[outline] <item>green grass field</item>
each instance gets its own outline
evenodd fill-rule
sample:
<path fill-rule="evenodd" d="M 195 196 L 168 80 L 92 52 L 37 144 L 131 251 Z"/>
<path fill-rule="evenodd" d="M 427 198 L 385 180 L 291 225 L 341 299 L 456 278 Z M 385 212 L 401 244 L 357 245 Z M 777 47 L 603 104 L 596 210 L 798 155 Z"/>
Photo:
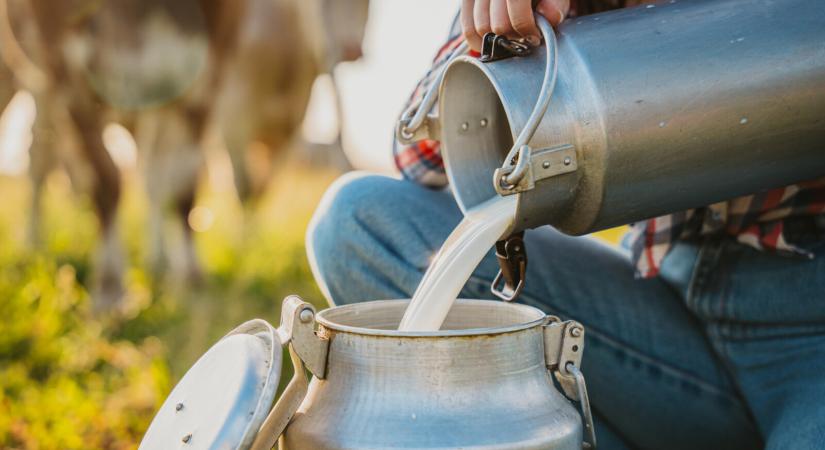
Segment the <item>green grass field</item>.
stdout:
<path fill-rule="evenodd" d="M 124 311 L 103 318 L 92 314 L 89 287 L 91 276 L 90 260 L 97 237 L 97 223 L 87 197 L 73 193 L 66 177 L 57 173 L 50 178 L 44 200 L 43 243 L 37 251 L 26 244 L 30 189 L 26 177 L 0 177 L 0 364 L 0 449 L 134 449 L 153 415 L 177 379 L 216 340 L 239 323 L 257 316 L 278 325 L 280 299 L 293 292 L 320 305 L 321 297 L 314 284 L 305 258 L 303 238 L 308 220 L 326 186 L 335 178 L 334 174 L 292 170 L 279 175 L 268 195 L 251 211 L 244 212 L 231 191 L 219 192 L 204 186 L 197 202 L 215 217 L 209 227 L 195 236 L 205 275 L 199 287 L 184 286 L 177 280 L 152 280 L 145 267 L 145 196 L 135 175 L 127 176 L 119 226 L 128 257 Z"/>

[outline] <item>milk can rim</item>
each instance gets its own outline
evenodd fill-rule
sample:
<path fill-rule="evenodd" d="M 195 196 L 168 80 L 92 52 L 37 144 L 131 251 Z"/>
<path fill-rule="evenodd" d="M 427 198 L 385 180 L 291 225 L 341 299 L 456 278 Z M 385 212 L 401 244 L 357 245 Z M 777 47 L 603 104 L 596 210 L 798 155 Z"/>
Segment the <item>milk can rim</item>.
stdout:
<path fill-rule="evenodd" d="M 341 324 L 330 321 L 326 316 L 338 310 L 363 308 L 368 304 L 372 305 L 404 302 L 409 304 L 409 299 L 393 299 L 389 300 L 378 300 L 337 306 L 317 312 L 316 320 L 322 327 L 339 332 L 344 332 L 352 334 L 383 337 L 446 338 L 444 337 L 494 335 L 520 331 L 543 325 L 547 320 L 547 315 L 541 310 L 532 306 L 495 300 L 465 299 L 458 299 L 457 303 L 465 305 L 470 304 L 476 304 L 487 306 L 494 304 L 503 308 L 517 308 L 522 310 L 526 313 L 536 313 L 537 319 L 505 326 L 497 327 L 472 328 L 456 330 L 443 330 L 431 332 L 404 331 L 359 327 Z"/>

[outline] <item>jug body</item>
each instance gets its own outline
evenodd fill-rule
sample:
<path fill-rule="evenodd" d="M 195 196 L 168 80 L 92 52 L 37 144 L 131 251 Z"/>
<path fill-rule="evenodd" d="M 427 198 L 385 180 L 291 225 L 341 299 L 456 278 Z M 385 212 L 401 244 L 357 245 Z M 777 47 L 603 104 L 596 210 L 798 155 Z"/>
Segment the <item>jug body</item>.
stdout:
<path fill-rule="evenodd" d="M 669 1 L 574 19 L 559 27 L 556 57 L 557 77 L 548 108 L 528 145 L 532 148 L 531 173 L 535 178 L 534 186 L 512 194 L 520 196 L 515 231 L 550 223 L 568 234 L 581 234 L 822 176 L 825 172 L 822 150 L 825 135 L 825 7 L 805 0 L 778 2 L 758 0 Z M 443 154 L 452 188 L 463 211 L 501 193 L 492 180 L 534 107 L 545 73 L 548 54 L 536 48 L 530 55 L 487 63 L 461 56 L 446 69 L 440 89 L 439 113 Z"/>
<path fill-rule="evenodd" d="M 281 437 L 281 447 L 291 450 L 308 449 L 404 449 L 582 449 L 582 419 L 574 407 L 554 386 L 545 361 L 544 313 L 531 307 L 487 301 L 459 301 L 454 305 L 442 331 L 431 333 L 408 333 L 395 331 L 408 302 L 386 301 L 342 306 L 318 313 L 319 334 L 329 341 L 326 378 L 312 380 L 305 400 Z"/>

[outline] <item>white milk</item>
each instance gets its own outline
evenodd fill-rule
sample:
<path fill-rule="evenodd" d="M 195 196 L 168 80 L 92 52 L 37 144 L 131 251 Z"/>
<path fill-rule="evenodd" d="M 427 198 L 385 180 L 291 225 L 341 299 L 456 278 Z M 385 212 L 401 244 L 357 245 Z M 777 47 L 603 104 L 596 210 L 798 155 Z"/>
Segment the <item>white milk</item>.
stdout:
<path fill-rule="evenodd" d="M 516 196 L 495 197 L 470 210 L 464 218 L 449 236 L 431 263 L 416 291 L 399 325 L 399 331 L 434 331 L 439 330 L 457 296 L 472 273 L 492 246 L 501 239 L 512 223 L 516 209 Z"/>

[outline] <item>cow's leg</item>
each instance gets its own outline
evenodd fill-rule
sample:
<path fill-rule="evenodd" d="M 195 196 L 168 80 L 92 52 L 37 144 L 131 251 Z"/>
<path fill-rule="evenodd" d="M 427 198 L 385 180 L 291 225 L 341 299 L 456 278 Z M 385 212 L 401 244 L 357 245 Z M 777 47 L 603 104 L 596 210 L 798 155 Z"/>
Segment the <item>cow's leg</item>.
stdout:
<path fill-rule="evenodd" d="M 32 129 L 32 141 L 29 151 L 29 168 L 28 173 L 31 184 L 31 201 L 29 215 L 29 221 L 27 233 L 27 240 L 32 247 L 41 247 L 41 218 L 42 214 L 41 205 L 42 195 L 47 175 L 53 167 L 57 157 L 52 136 L 53 131 L 48 126 L 48 118 L 49 112 L 44 107 L 43 102 L 37 101 L 37 111 Z"/>
<path fill-rule="evenodd" d="M 45 64 L 54 83 L 52 95 L 66 102 L 66 107 L 71 121 L 76 127 L 81 145 L 81 153 L 94 174 L 94 180 L 91 188 L 93 201 L 100 225 L 102 240 L 99 246 L 95 268 L 95 283 L 92 290 L 96 309 L 108 309 L 117 306 L 123 294 L 122 275 L 124 262 L 116 227 L 116 215 L 120 192 L 120 173 L 104 146 L 102 138 L 102 121 L 101 112 L 104 107 L 95 100 L 96 96 L 89 87 L 85 78 L 77 68 L 70 68 L 58 43 L 64 43 L 70 34 L 66 18 L 70 16 L 76 4 L 72 2 L 55 2 L 51 0 L 32 0 L 30 4 L 40 37 L 46 45 L 42 45 Z"/>
<path fill-rule="evenodd" d="M 139 113 L 134 126 L 134 134 L 137 146 L 142 163 L 143 180 L 147 197 L 147 217 L 146 264 L 154 280 L 160 279 L 166 271 L 168 264 L 168 256 L 165 251 L 166 247 L 164 225 L 165 192 L 167 189 L 166 162 L 163 158 L 163 146 L 160 133 L 165 119 L 163 110 L 155 110 Z"/>
<path fill-rule="evenodd" d="M 72 152 L 76 149 L 71 145 L 76 142 L 76 134 L 65 111 L 65 106 L 47 93 L 37 93 L 32 96 L 35 102 L 36 112 L 32 126 L 32 141 L 29 149 L 30 163 L 28 172 L 32 188 L 28 241 L 35 248 L 42 245 L 42 198 L 47 177 L 53 170 L 64 168 L 73 188 L 79 191 L 83 191 L 83 186 L 77 179 L 83 174 L 77 173 L 82 170 L 77 161 L 77 155 Z"/>
<path fill-rule="evenodd" d="M 95 284 L 92 289 L 96 309 L 103 310 L 110 309 L 118 305 L 123 295 L 122 277 L 124 266 L 124 256 L 118 236 L 116 221 L 120 192 L 120 174 L 102 141 L 102 119 L 99 106 L 89 97 L 84 97 L 81 91 L 73 90 L 66 97 L 72 97 L 68 106 L 70 116 L 77 128 L 82 144 L 82 151 L 95 176 L 91 193 L 100 225 L 102 239 L 98 248 L 95 267 Z"/>
<path fill-rule="evenodd" d="M 185 268 L 185 274 L 188 281 L 194 284 L 199 284 L 203 278 L 202 270 L 198 259 L 194 241 L 193 230 L 188 221 L 189 216 L 195 205 L 195 198 L 197 185 L 196 176 L 195 178 L 183 192 L 180 192 L 176 200 L 176 210 L 182 228 L 183 236 L 183 253 Z"/>
<path fill-rule="evenodd" d="M 250 199 L 254 197 L 256 176 L 251 171 L 260 167 L 249 163 L 248 147 L 252 139 L 254 124 L 258 118 L 260 108 L 253 102 L 247 101 L 250 97 L 248 84 L 232 60 L 221 86 L 220 99 L 215 106 L 214 116 L 222 137 L 232 167 L 234 184 L 241 204 L 246 205 Z"/>
<path fill-rule="evenodd" d="M 184 134 L 189 140 L 178 150 L 184 153 L 183 158 L 187 163 L 183 181 L 176 193 L 175 205 L 178 218 L 182 229 L 183 241 L 183 255 L 187 280 L 191 283 L 199 284 L 203 279 L 203 274 L 195 246 L 193 230 L 189 222 L 190 215 L 195 206 L 196 196 L 200 171 L 205 162 L 203 150 L 204 144 L 207 139 L 210 111 L 213 106 L 211 102 L 200 102 L 180 109 L 184 111 L 185 123 L 188 133 Z"/>
<path fill-rule="evenodd" d="M 247 162 L 247 146 L 250 140 L 251 135 L 248 123 L 236 123 L 225 123 L 221 128 L 227 152 L 232 166 L 234 184 L 239 199 L 242 204 L 246 204 L 253 195 L 254 185 Z"/>
<path fill-rule="evenodd" d="M 199 281 L 200 270 L 195 252 L 192 231 L 188 224 L 188 217 L 193 208 L 199 172 L 203 164 L 203 156 L 199 145 L 202 117 L 198 114 L 190 114 L 183 105 L 174 105 L 156 111 L 144 113 L 139 120 L 137 130 L 138 142 L 143 158 L 144 174 L 149 205 L 149 248 L 148 252 L 151 271 L 159 279 L 171 267 L 191 281 Z M 166 238 L 167 212 L 173 212 L 175 220 L 182 230 L 180 242 Z"/>

